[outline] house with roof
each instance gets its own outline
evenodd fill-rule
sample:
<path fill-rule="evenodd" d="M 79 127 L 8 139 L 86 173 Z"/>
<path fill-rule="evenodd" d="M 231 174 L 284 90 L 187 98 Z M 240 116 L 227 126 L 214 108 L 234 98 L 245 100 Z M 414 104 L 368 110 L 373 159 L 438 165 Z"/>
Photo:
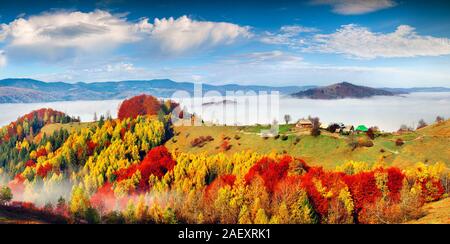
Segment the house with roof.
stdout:
<path fill-rule="evenodd" d="M 367 132 L 368 130 L 368 128 L 364 125 L 358 125 L 358 127 L 354 130 L 358 133 Z"/>
<path fill-rule="evenodd" d="M 353 133 L 354 131 L 354 126 L 352 125 L 346 125 L 345 127 L 340 129 L 340 134 L 345 135 L 349 135 Z"/>
<path fill-rule="evenodd" d="M 296 124 L 296 128 L 312 128 L 313 126 L 312 121 L 308 119 L 300 119 Z"/>

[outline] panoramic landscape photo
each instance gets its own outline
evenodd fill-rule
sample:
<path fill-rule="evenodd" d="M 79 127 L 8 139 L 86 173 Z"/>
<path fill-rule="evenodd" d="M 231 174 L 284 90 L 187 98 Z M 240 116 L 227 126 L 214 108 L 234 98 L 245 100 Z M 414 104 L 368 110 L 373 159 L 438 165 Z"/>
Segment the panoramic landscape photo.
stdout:
<path fill-rule="evenodd" d="M 4 0 L 0 6 L 0 224 L 401 224 L 450 224 L 450 4 L 443 1 L 357 0 L 255 1 L 138 1 L 134 0 L 46 1 Z"/>

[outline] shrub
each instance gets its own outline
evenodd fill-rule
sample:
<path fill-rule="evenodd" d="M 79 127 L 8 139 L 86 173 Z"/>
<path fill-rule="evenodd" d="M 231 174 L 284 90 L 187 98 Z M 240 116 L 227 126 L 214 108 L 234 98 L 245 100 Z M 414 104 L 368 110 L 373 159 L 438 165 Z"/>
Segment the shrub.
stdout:
<path fill-rule="evenodd" d="M 229 140 L 223 140 L 220 146 L 221 150 L 224 152 L 225 152 L 231 149 L 232 145 L 227 141 Z"/>
<path fill-rule="evenodd" d="M 396 146 L 402 146 L 404 143 L 403 139 L 399 138 L 398 139 L 397 138 L 395 142 Z"/>
<path fill-rule="evenodd" d="M 372 147 L 374 145 L 372 140 L 371 140 L 367 138 L 362 138 L 362 137 L 358 139 L 358 147 Z"/>
<path fill-rule="evenodd" d="M 201 136 L 197 138 L 195 138 L 195 139 L 190 142 L 192 143 L 190 143 L 192 147 L 202 147 L 207 144 L 206 143 L 215 140 L 210 136 L 205 136 L 207 137 Z"/>

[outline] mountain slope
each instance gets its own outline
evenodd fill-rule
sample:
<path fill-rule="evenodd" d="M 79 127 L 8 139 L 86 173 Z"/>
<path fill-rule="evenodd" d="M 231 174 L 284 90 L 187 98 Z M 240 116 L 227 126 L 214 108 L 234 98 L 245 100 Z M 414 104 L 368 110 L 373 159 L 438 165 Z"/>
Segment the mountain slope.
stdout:
<path fill-rule="evenodd" d="M 379 89 L 368 87 L 362 86 L 358 86 L 347 82 L 343 82 L 328 86 L 315 88 L 310 89 L 292 94 L 295 97 L 302 97 L 314 99 L 330 99 L 353 98 L 363 98 L 375 96 L 390 96 L 394 95 L 394 93 Z"/>
<path fill-rule="evenodd" d="M 192 94 L 194 90 L 194 83 L 184 82 L 176 82 L 168 79 L 146 80 L 132 80 L 113 82 L 103 82 L 85 83 L 81 82 L 73 84 L 61 82 L 54 82 L 50 83 L 29 79 L 6 79 L 0 81 L 0 103 L 24 103 L 43 102 L 64 101 L 122 99 L 127 98 L 144 93 L 159 97 L 171 97 L 177 91 L 185 91 Z M 212 85 L 204 84 L 202 87 L 204 93 L 210 91 L 217 91 L 224 95 L 229 91 L 240 91 L 247 92 L 252 91 L 257 93 L 263 91 L 267 92 L 278 91 L 283 95 L 311 88 L 313 86 L 290 86 L 282 87 L 260 86 L 247 86 L 234 84 L 226 85 Z"/>

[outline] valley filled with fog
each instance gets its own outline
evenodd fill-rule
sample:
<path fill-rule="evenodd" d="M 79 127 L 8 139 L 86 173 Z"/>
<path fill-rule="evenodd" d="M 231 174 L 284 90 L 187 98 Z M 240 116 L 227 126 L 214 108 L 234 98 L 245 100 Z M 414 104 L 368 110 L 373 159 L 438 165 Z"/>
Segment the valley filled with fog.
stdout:
<path fill-rule="evenodd" d="M 288 113 L 292 119 L 291 123 L 301 118 L 310 116 L 319 117 L 323 123 L 339 122 L 356 125 L 363 124 L 370 126 L 378 126 L 381 130 L 390 131 L 395 131 L 403 124 L 413 127 L 417 125 L 418 120 L 423 119 L 429 123 L 433 122 L 437 115 L 443 116 L 446 118 L 450 117 L 450 93 L 443 92 L 441 93 L 415 93 L 398 96 L 383 96 L 361 99 L 320 100 L 302 99 L 287 97 L 280 97 L 278 103 L 274 102 L 270 103 L 266 101 L 257 100 L 253 97 L 241 97 L 235 98 L 225 97 L 221 98 L 215 97 L 213 103 L 210 97 L 196 102 L 191 99 L 178 100 L 182 108 L 186 108 L 190 112 L 194 112 L 202 117 L 204 121 L 219 124 L 235 125 L 256 124 L 265 124 L 272 123 L 277 116 L 279 123 L 284 123 L 283 116 Z M 40 108 L 50 108 L 64 112 L 71 116 L 80 117 L 83 122 L 92 121 L 96 112 L 98 117 L 110 113 L 114 119 L 121 100 L 105 100 L 103 101 L 75 101 L 44 103 L 12 104 L 0 104 L 0 126 L 4 126 L 25 114 Z"/>

